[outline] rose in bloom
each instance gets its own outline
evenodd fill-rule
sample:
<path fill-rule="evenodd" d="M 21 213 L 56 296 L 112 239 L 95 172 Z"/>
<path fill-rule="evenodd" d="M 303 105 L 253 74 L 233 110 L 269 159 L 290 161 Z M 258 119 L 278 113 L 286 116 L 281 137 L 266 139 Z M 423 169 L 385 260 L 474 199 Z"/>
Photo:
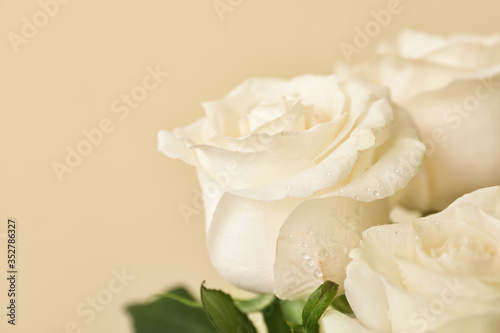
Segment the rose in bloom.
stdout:
<path fill-rule="evenodd" d="M 427 158 L 425 164 L 425 172 L 418 176 L 408 189 L 408 194 L 403 201 L 406 206 L 427 211 L 439 211 L 464 194 L 480 188 L 500 184 L 500 154 L 495 154 L 500 144 L 500 132 L 498 128 L 500 121 L 500 34 L 484 37 L 472 35 L 455 35 L 448 38 L 410 31 L 405 31 L 400 34 L 396 43 L 384 43 L 379 47 L 378 56 L 372 61 L 359 65 L 354 69 L 357 74 L 375 83 L 390 87 L 394 102 L 406 108 L 414 118 L 421 132 L 423 141 L 427 147 Z"/>
<path fill-rule="evenodd" d="M 335 76 L 317 76 L 305 75 L 290 80 L 268 79 L 249 79 L 221 100 L 203 104 L 206 115 L 186 128 L 159 132 L 159 149 L 169 157 L 179 158 L 196 167 L 205 203 L 207 242 L 211 260 L 221 275 L 236 286 L 253 291 L 278 294 L 282 298 L 305 297 L 327 278 L 341 284 L 345 277 L 345 268 L 349 261 L 348 252 L 359 244 L 362 231 L 373 225 L 388 222 L 387 198 L 404 187 L 417 172 L 425 153 L 425 146 L 418 140 L 416 128 L 408 114 L 390 103 L 387 90 L 355 79 L 340 82 Z"/>
<path fill-rule="evenodd" d="M 350 253 L 354 260 L 348 265 L 345 289 L 347 298 L 357 318 L 353 319 L 337 312 L 331 311 L 325 315 L 323 322 L 326 332 L 345 333 L 411 333 L 418 332 L 451 333 L 474 332 L 487 333 L 500 332 L 500 186 L 479 190 L 461 197 L 442 212 L 414 220 L 410 223 L 379 226 L 368 229 L 359 247 Z"/>

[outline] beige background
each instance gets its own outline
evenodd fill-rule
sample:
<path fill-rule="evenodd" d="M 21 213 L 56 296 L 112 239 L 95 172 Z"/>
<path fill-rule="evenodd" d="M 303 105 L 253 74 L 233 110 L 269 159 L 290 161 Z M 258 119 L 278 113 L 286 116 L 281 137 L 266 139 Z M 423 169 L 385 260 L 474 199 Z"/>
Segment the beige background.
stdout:
<path fill-rule="evenodd" d="M 0 5 L 0 247 L 0 309 L 6 307 L 6 265 L 5 237 L 7 217 L 16 217 L 19 223 L 19 293 L 18 326 L 7 328 L 4 310 L 0 313 L 2 332 L 61 333 L 68 322 L 75 322 L 81 332 L 133 332 L 123 306 L 181 282 L 195 288 L 205 278 L 210 286 L 224 287 L 223 283 L 211 266 L 205 250 L 203 214 L 193 215 L 188 224 L 179 211 L 180 204 L 192 205 L 197 182 L 194 170 L 180 162 L 167 159 L 156 150 L 156 131 L 185 125 L 203 114 L 199 102 L 219 98 L 248 76 L 290 77 L 303 73 L 329 73 L 335 60 L 343 60 L 339 46 L 340 42 L 353 43 L 355 26 L 362 28 L 372 19 L 370 11 L 387 8 L 389 1 L 249 0 L 220 0 L 234 5 L 220 19 L 211 0 L 197 1 L 166 0 L 120 1 L 75 0 L 60 6 L 59 11 L 15 52 L 8 38 L 10 32 L 20 35 L 24 16 L 30 20 L 41 8 L 37 0 L 1 0 Z M 376 42 L 393 36 L 403 27 L 443 33 L 463 31 L 489 33 L 500 31 L 500 2 L 493 0 L 458 1 L 402 0 L 403 12 L 395 16 L 354 60 L 368 57 Z M 74 148 L 85 138 L 81 131 L 96 128 L 103 118 L 109 118 L 115 126 L 81 163 L 59 181 L 51 166 L 54 161 L 64 163 L 67 146 Z M 170 74 L 125 120 L 111 110 L 113 101 L 141 84 L 147 67 L 157 67 Z M 76 311 L 80 305 L 107 288 L 115 270 L 123 269 L 136 278 L 88 323 Z"/>

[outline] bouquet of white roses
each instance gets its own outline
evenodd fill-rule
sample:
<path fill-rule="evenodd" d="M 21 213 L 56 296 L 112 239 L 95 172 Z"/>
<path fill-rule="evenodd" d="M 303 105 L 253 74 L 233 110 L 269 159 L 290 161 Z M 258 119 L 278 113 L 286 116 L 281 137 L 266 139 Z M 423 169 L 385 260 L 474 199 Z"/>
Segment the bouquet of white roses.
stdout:
<path fill-rule="evenodd" d="M 199 301 L 184 289 L 171 290 L 146 303 L 129 307 L 138 333 L 169 332 L 325 332 L 329 333 L 500 332 L 500 186 L 500 165 L 500 35 L 490 36 L 458 35 L 446 38 L 405 30 L 396 43 L 382 43 L 372 60 L 350 67 L 340 64 L 333 75 L 303 75 L 290 80 L 250 78 L 222 99 L 204 104 L 205 116 L 184 128 L 159 132 L 159 149 L 169 157 L 180 159 L 196 167 L 204 199 L 208 249 L 213 265 L 226 280 L 238 287 L 261 294 L 252 300 L 236 300 L 221 291 L 208 289 L 202 283 Z M 413 210 L 410 214 L 394 219 L 394 211 Z"/>

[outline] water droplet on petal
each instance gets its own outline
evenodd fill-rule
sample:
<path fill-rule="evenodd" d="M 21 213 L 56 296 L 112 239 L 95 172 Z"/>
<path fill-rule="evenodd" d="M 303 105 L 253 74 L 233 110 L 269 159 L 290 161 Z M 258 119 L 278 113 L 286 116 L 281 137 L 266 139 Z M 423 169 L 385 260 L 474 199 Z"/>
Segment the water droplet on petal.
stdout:
<path fill-rule="evenodd" d="M 300 243 L 300 246 L 304 247 L 308 247 L 308 244 L 307 243 L 303 241 L 303 242 Z"/>
<path fill-rule="evenodd" d="M 315 270 L 314 273 L 315 276 L 319 278 L 323 277 L 323 273 L 319 270 Z"/>
<path fill-rule="evenodd" d="M 372 193 L 376 196 L 380 196 L 380 192 L 376 191 L 375 191 Z"/>
<path fill-rule="evenodd" d="M 308 260 L 306 259 L 310 259 L 310 255 L 307 253 L 302 253 L 302 255 L 301 255 L 303 259 Z"/>
<path fill-rule="evenodd" d="M 307 259 L 306 262 L 305 262 L 308 267 L 313 267 L 314 265 L 314 261 L 310 259 Z"/>

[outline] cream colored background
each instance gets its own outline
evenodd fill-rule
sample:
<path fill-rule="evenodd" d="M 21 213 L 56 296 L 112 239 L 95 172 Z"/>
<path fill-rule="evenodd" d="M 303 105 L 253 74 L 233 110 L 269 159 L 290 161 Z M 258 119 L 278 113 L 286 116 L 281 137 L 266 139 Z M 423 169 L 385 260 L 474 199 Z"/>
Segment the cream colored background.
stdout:
<path fill-rule="evenodd" d="M 6 317 L 1 310 L 1 332 L 63 333 L 66 322 L 75 321 L 83 332 L 133 332 L 123 306 L 181 282 L 196 289 L 204 278 L 210 286 L 225 287 L 211 266 L 205 249 L 202 213 L 193 217 L 191 223 L 186 223 L 179 212 L 179 204 L 191 205 L 197 182 L 194 170 L 179 161 L 169 160 L 157 151 L 156 135 L 159 128 L 170 129 L 187 124 L 203 114 L 199 102 L 219 98 L 250 75 L 290 77 L 303 73 L 329 73 L 335 60 L 342 60 L 339 42 L 353 43 L 354 27 L 362 27 L 371 20 L 370 11 L 387 8 L 388 1 L 244 0 L 221 20 L 212 6 L 212 0 L 196 1 L 167 0 L 121 1 L 71 0 L 16 54 L 7 39 L 8 32 L 20 33 L 22 16 L 30 17 L 41 8 L 36 0 L 1 0 L 0 5 L 0 222 L 0 233 L 5 233 L 7 216 L 19 220 L 19 301 L 18 326 L 6 328 Z M 376 41 L 394 36 L 401 28 L 408 27 L 443 33 L 462 31 L 488 33 L 500 31 L 498 17 L 500 2 L 493 0 L 457 1 L 401 0 L 404 9 L 354 60 L 368 57 Z M 83 137 L 81 130 L 94 128 L 107 116 L 117 126 L 71 174 L 66 174 L 60 183 L 51 168 L 52 161 L 64 162 L 66 145 L 74 148 Z M 112 101 L 141 82 L 147 66 L 158 66 L 171 75 L 122 121 L 111 110 Z M 88 325 L 76 312 L 78 306 L 107 286 L 113 270 L 123 268 L 136 278 Z M 6 306 L 5 261 L 5 239 L 1 239 L 0 308 Z"/>

